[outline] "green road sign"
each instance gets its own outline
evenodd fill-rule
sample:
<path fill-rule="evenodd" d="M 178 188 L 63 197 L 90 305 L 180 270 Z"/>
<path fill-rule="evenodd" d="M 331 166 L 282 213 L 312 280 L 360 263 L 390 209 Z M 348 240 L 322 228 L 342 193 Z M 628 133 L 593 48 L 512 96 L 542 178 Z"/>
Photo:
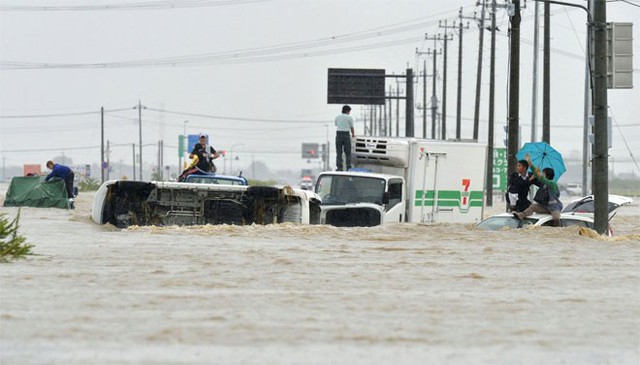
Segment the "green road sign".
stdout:
<path fill-rule="evenodd" d="M 507 188 L 507 153 L 506 148 L 494 148 L 493 174 L 493 189 L 500 191 L 505 192 Z"/>
<path fill-rule="evenodd" d="M 181 158 L 184 156 L 184 149 L 185 151 L 184 141 L 185 139 L 183 135 L 179 135 L 178 146 L 178 157 Z"/>

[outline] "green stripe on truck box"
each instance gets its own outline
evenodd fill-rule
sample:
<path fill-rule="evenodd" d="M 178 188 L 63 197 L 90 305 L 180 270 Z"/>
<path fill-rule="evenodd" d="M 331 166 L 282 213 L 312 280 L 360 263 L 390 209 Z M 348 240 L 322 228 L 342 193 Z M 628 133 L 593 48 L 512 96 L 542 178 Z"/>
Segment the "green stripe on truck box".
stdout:
<path fill-rule="evenodd" d="M 440 190 L 438 193 L 438 206 L 447 207 L 459 207 L 461 204 L 463 192 L 456 190 Z M 483 191 L 471 191 L 469 194 L 469 207 L 482 207 L 483 203 Z M 433 190 L 428 190 L 424 200 L 425 206 L 433 206 L 433 201 L 435 193 Z M 423 190 L 416 190 L 415 195 L 415 206 L 422 206 Z"/>

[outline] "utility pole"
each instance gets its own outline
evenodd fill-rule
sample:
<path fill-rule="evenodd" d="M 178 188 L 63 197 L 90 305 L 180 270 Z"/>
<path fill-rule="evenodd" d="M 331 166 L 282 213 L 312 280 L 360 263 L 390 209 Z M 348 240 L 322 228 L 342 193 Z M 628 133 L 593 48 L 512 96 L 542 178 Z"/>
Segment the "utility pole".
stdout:
<path fill-rule="evenodd" d="M 380 135 L 379 124 L 379 108 L 378 104 L 373 106 L 374 110 L 374 114 L 375 118 L 374 125 L 374 135 L 378 136 Z"/>
<path fill-rule="evenodd" d="M 386 103 L 382 105 L 379 105 L 380 117 L 379 121 L 380 125 L 380 131 L 381 131 L 380 135 L 385 136 L 386 136 L 386 118 L 387 114 L 386 107 Z"/>
<path fill-rule="evenodd" d="M 422 110 L 423 114 L 423 139 L 427 139 L 427 134 L 426 129 L 427 131 L 426 103 L 427 83 L 427 72 L 426 65 L 427 67 L 426 58 L 423 62 L 423 106 Z M 435 79 L 434 82 L 435 84 Z"/>
<path fill-rule="evenodd" d="M 482 69 L 483 55 L 484 26 L 485 20 L 485 5 L 486 0 L 481 0 L 481 2 L 475 5 L 481 5 L 481 13 L 480 17 L 478 21 L 479 33 L 479 47 L 477 64 L 476 95 L 474 114 L 474 122 L 473 137 L 474 141 L 478 141 L 479 125 L 480 100 L 481 92 Z"/>
<path fill-rule="evenodd" d="M 436 92 L 437 86 L 437 55 L 442 53 L 442 49 L 438 54 L 437 46 L 437 42 L 442 40 L 440 33 L 431 37 L 425 34 L 425 40 L 433 40 L 434 44 L 434 50 L 428 49 L 427 54 L 431 53 L 433 58 L 433 66 L 432 77 L 433 83 L 432 87 L 431 108 L 431 117 L 432 121 L 431 136 L 432 139 L 437 139 L 436 133 L 437 115 L 438 101 Z M 425 135 L 426 137 L 426 130 Z"/>
<path fill-rule="evenodd" d="M 104 183 L 105 181 L 105 169 L 103 165 L 105 161 L 104 156 L 104 107 L 101 107 L 101 157 L 100 161 L 101 177 L 101 182 Z"/>
<path fill-rule="evenodd" d="M 142 163 L 142 116 L 141 118 L 142 113 L 142 109 L 147 107 L 141 105 L 141 103 L 139 99 L 138 105 L 133 107 L 133 109 L 138 109 L 139 132 L 139 172 L 140 180 L 143 180 Z"/>
<path fill-rule="evenodd" d="M 464 29 L 469 29 L 469 22 L 466 26 L 463 26 L 463 19 L 468 19 L 462 15 L 462 6 L 459 11 L 459 22 L 458 26 L 459 36 L 458 66 L 458 73 L 457 96 L 457 104 L 456 127 L 456 139 L 461 140 L 461 116 L 462 96 L 461 92 L 462 88 L 462 73 L 463 37 L 463 33 Z"/>
<path fill-rule="evenodd" d="M 594 218 L 595 228 L 598 233 L 602 234 L 606 233 L 608 225 L 608 133 L 607 121 L 608 107 L 607 72 L 607 33 L 606 0 L 593 0 L 593 7 L 592 11 L 593 23 L 592 27 L 594 43 L 594 114 L 595 124 L 594 128 L 593 165 L 593 185 L 595 213 Z"/>
<path fill-rule="evenodd" d="M 434 74 L 433 80 L 432 91 L 431 106 L 432 128 L 432 132 L 431 134 L 433 139 L 437 139 L 436 134 L 437 113 L 438 101 L 436 91 L 437 81 L 436 83 L 437 67 L 437 57 L 438 53 L 436 49 L 434 43 L 433 58 L 433 76 Z"/>
<path fill-rule="evenodd" d="M 446 120 L 447 112 L 446 114 L 447 88 L 447 59 L 448 41 L 453 40 L 453 33 L 449 36 L 446 30 L 450 28 L 455 28 L 455 23 L 452 27 L 447 25 L 447 20 L 444 21 L 444 25 L 443 27 L 439 21 L 439 27 L 444 29 L 443 46 L 443 76 L 442 99 L 442 103 L 441 112 L 442 116 L 441 125 L 441 139 L 446 141 Z"/>
<path fill-rule="evenodd" d="M 366 106 L 368 107 L 369 116 L 368 121 L 369 121 L 368 134 L 367 133 L 367 128 L 365 123 L 365 135 L 373 136 L 373 127 L 372 123 L 373 117 L 373 110 L 371 105 Z"/>
<path fill-rule="evenodd" d="M 382 122 L 381 128 L 383 131 L 382 135 L 385 136 L 387 136 L 387 103 L 385 99 L 385 102 L 383 106 L 381 106 L 382 110 L 383 117 L 381 119 L 381 124 Z"/>
<path fill-rule="evenodd" d="M 399 81 L 400 80 L 396 79 L 396 92 L 397 96 L 396 103 L 396 137 L 399 137 L 400 113 L 400 106 L 399 108 L 400 102 L 400 92 Z"/>
<path fill-rule="evenodd" d="M 422 138 L 425 139 L 427 138 L 427 118 L 426 114 L 427 92 L 427 79 L 426 62 L 424 59 L 422 77 L 423 75 L 423 109 L 422 107 L 423 115 L 423 131 Z M 416 50 L 416 59 L 418 59 L 420 55 L 429 55 L 431 51 L 423 52 L 419 52 L 417 47 Z M 434 37 L 430 38 L 425 33 L 425 40 L 439 39 Z M 434 79 L 434 85 L 435 83 L 435 77 Z M 435 46 L 435 41 L 434 44 Z"/>
<path fill-rule="evenodd" d="M 157 175 L 160 180 L 163 180 L 163 163 L 162 159 L 163 151 L 163 141 L 158 139 L 157 165 L 158 173 Z"/>
<path fill-rule="evenodd" d="M 375 107 L 374 105 L 370 105 L 369 108 L 370 115 L 370 119 L 369 124 L 370 124 L 369 131 L 369 135 L 371 136 L 375 135 Z"/>
<path fill-rule="evenodd" d="M 550 3 L 546 2 L 544 4 L 544 38 L 543 61 L 543 120 L 542 141 L 550 144 Z"/>
<path fill-rule="evenodd" d="M 106 175 L 106 179 L 109 180 L 110 180 L 110 171 L 111 167 L 110 162 L 110 144 L 109 140 L 107 140 L 106 155 L 107 168 Z"/>
<path fill-rule="evenodd" d="M 406 106 L 405 137 L 415 137 L 414 128 L 414 104 L 413 81 L 413 70 L 410 68 L 406 68 Z"/>
<path fill-rule="evenodd" d="M 495 59 L 496 37 L 496 0 L 492 0 L 491 9 L 491 36 L 490 59 L 490 76 L 489 101 L 488 136 L 486 181 L 485 183 L 487 192 L 486 201 L 486 205 L 490 207 L 493 205 L 493 170 L 494 148 L 494 119 L 495 97 Z"/>
<path fill-rule="evenodd" d="M 135 147 L 135 143 L 132 144 L 133 164 L 133 181 L 136 181 L 136 162 Z"/>
<path fill-rule="evenodd" d="M 534 24 L 533 69 L 532 92 L 532 97 L 531 110 L 532 114 L 531 119 L 531 142 L 535 142 L 537 139 L 537 116 L 538 94 L 538 73 L 539 51 L 539 2 L 536 1 L 534 8 Z"/>
<path fill-rule="evenodd" d="M 592 113 L 591 108 L 592 108 L 591 101 L 591 78 L 590 61 L 592 56 L 590 50 L 585 58 L 585 71 L 584 90 L 583 133 L 582 167 L 582 195 L 585 196 L 589 194 L 588 180 L 589 150 L 590 145 L 589 142 L 589 117 Z M 591 32 L 590 24 L 587 24 L 587 38 L 586 43 L 587 45 L 591 44 L 590 32 Z"/>
<path fill-rule="evenodd" d="M 507 150 L 508 168 L 507 174 L 509 175 L 516 171 L 516 162 L 515 155 L 519 148 L 518 144 L 519 138 L 519 80 L 520 50 L 520 25 L 521 21 L 520 6 L 520 0 L 513 0 L 513 14 L 511 14 L 510 54 L 509 77 L 509 104 L 508 119 L 508 146 Z"/>
<path fill-rule="evenodd" d="M 392 136 L 393 134 L 393 123 L 392 110 L 393 100 L 389 98 L 389 112 L 388 119 L 389 117 L 388 130 L 388 136 Z M 392 85 L 389 85 L 389 91 L 388 93 L 389 97 L 393 97 L 393 90 Z"/>
<path fill-rule="evenodd" d="M 142 168 L 143 170 L 142 163 L 142 120 L 141 116 L 142 106 L 140 100 L 138 104 L 139 128 L 139 177 L 142 182 L 143 178 L 143 173 Z"/>

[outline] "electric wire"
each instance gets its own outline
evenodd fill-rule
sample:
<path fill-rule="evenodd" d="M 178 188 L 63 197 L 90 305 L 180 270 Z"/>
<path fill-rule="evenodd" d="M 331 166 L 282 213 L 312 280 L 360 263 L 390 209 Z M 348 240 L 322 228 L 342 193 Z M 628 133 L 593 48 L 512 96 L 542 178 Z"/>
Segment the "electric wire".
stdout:
<path fill-rule="evenodd" d="M 327 120 L 292 120 L 276 119 L 256 118 L 238 117 L 215 115 L 187 112 L 175 111 L 163 109 L 158 109 L 149 107 L 148 110 L 170 114 L 188 116 L 208 118 L 224 120 L 244 121 L 249 122 L 266 122 L 289 123 L 294 123 L 298 124 L 303 123 L 327 123 Z"/>
<path fill-rule="evenodd" d="M 98 115 L 102 112 L 99 110 L 95 111 L 89 111 L 75 112 L 59 113 L 37 114 L 13 115 L 0 115 L 0 119 L 13 119 L 36 118 L 50 118 L 65 117 L 87 115 Z M 131 108 L 122 108 L 120 109 L 113 109 L 105 110 L 105 112 L 114 112 L 128 110 Z"/>
<path fill-rule="evenodd" d="M 632 2 L 628 0 L 616 0 L 611 2 L 622 2 L 632 6 L 639 7 L 640 9 L 640 4 L 637 4 Z"/>
<path fill-rule="evenodd" d="M 432 26 L 436 24 L 434 18 L 451 12 L 451 11 L 433 14 L 427 17 L 422 17 L 356 32 L 321 38 L 312 40 L 279 44 L 271 46 L 259 47 L 172 57 L 114 62 L 92 63 L 51 63 L 8 61 L 0 61 L 0 69 L 31 69 L 74 68 L 115 68 L 153 66 L 167 66 L 204 65 L 214 63 L 239 63 L 246 59 L 251 62 L 261 62 L 265 60 L 256 56 L 267 56 L 273 58 L 273 60 L 323 55 L 341 53 L 350 50 L 344 48 L 316 51 L 311 54 L 297 53 L 288 56 L 285 52 L 292 52 L 335 45 L 341 43 L 346 43 L 378 38 Z M 354 51 L 398 45 L 417 41 L 415 36 L 394 41 L 376 42 L 359 46 Z"/>
<path fill-rule="evenodd" d="M 615 124 L 619 131 L 623 141 L 629 153 L 630 157 L 635 165 L 639 173 L 640 171 L 640 166 L 627 142 L 627 141 L 624 135 L 618 124 L 614 115 L 611 107 L 609 107 L 609 112 L 611 115 L 614 124 Z"/>
<path fill-rule="evenodd" d="M 236 5 L 264 2 L 273 0 L 181 0 L 173 0 L 171 1 L 151 1 L 145 2 L 123 3 L 95 5 L 46 5 L 38 6 L 0 5 L 0 11 L 42 12 L 43 11 L 95 11 L 106 10 L 110 11 L 117 10 L 146 10 L 169 9 L 186 8 L 209 7 Z"/>

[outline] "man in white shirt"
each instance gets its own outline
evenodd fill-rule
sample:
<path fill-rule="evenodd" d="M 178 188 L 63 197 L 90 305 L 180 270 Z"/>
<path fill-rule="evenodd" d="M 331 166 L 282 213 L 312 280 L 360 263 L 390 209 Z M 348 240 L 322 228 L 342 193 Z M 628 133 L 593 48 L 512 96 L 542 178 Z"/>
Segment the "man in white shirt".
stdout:
<path fill-rule="evenodd" d="M 344 105 L 342 108 L 342 113 L 335 118 L 335 124 L 337 128 L 336 137 L 336 159 L 337 171 L 343 171 L 343 151 L 346 161 L 346 170 L 348 171 L 351 167 L 351 137 L 355 138 L 354 121 L 353 117 L 349 115 L 351 110 L 350 105 Z"/>

